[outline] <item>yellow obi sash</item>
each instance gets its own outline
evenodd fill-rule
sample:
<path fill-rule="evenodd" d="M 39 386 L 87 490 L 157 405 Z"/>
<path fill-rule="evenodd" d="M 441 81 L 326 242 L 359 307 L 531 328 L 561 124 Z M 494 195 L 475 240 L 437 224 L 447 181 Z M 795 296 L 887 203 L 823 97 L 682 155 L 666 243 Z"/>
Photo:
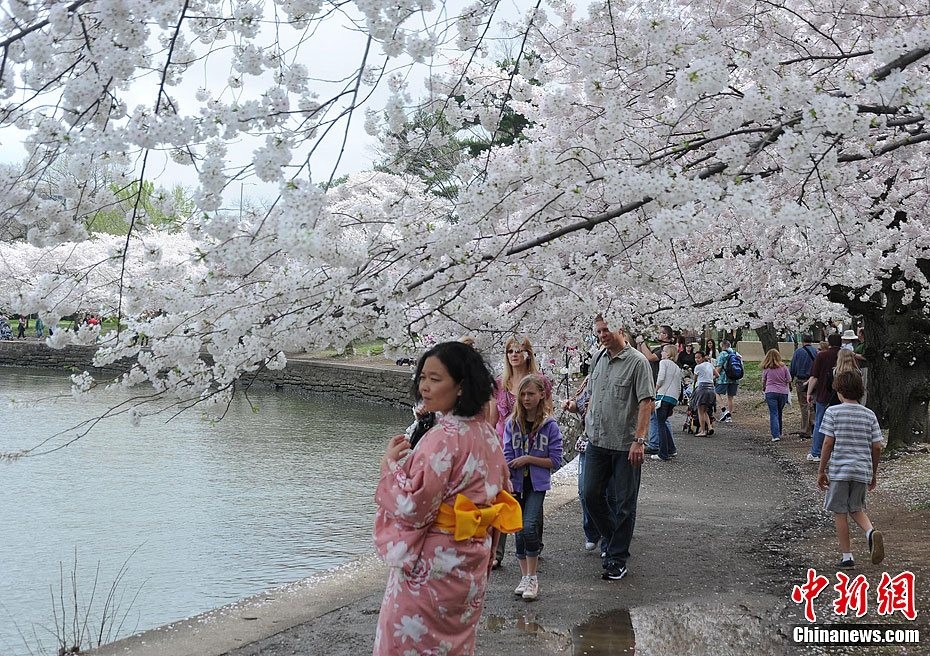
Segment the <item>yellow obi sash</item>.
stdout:
<path fill-rule="evenodd" d="M 490 506 L 478 508 L 466 495 L 457 494 L 454 506 L 447 503 L 441 504 L 434 527 L 444 532 L 451 533 L 456 541 L 462 541 L 473 537 L 484 538 L 490 527 L 494 527 L 504 533 L 516 533 L 522 529 L 522 510 L 517 500 L 505 491 L 501 491 Z"/>

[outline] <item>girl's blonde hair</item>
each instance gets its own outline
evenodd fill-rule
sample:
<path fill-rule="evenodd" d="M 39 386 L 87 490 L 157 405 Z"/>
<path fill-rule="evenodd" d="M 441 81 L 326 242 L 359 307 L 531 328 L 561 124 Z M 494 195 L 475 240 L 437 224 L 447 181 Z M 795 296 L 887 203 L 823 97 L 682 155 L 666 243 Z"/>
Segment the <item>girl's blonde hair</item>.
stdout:
<path fill-rule="evenodd" d="M 762 369 L 774 369 L 783 366 L 783 362 L 779 350 L 772 347 L 765 355 L 761 365 Z"/>
<path fill-rule="evenodd" d="M 667 344 L 662 348 L 662 352 L 663 356 L 667 356 L 674 361 L 677 356 L 677 346 L 674 344 Z"/>
<path fill-rule="evenodd" d="M 553 415 L 553 402 L 551 394 L 547 389 L 546 382 L 542 375 L 536 373 L 525 375 L 519 385 L 516 396 L 517 397 L 512 416 L 514 424 L 516 424 L 524 435 L 527 434 L 527 423 L 526 412 L 520 400 L 521 395 L 525 388 L 533 385 L 542 393 L 543 399 L 540 405 L 535 424 L 537 428 L 542 425 L 545 420 Z"/>
<path fill-rule="evenodd" d="M 536 361 L 532 346 L 528 338 L 515 335 L 508 339 L 504 347 L 504 369 L 502 377 L 502 386 L 506 389 L 510 390 L 510 382 L 513 375 L 513 370 L 506 352 L 513 346 L 519 347 L 524 350 L 528 357 L 526 358 L 527 374 L 539 373 L 539 368 Z"/>
<path fill-rule="evenodd" d="M 838 374 L 845 372 L 859 372 L 860 370 L 853 351 L 846 349 L 840 349 L 837 358 L 837 362 L 834 371 L 834 377 Z"/>

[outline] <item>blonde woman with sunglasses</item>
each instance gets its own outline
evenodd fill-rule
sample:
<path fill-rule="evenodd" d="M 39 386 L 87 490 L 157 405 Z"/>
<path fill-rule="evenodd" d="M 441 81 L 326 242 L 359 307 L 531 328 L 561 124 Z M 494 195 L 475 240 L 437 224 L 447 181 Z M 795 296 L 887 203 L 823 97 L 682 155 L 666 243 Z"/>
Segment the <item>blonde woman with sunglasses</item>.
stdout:
<path fill-rule="evenodd" d="M 541 373 L 531 343 L 526 336 L 514 335 L 507 340 L 504 347 L 504 361 L 503 374 L 495 380 L 496 386 L 491 412 L 490 422 L 495 428 L 503 446 L 506 420 L 512 415 L 516 405 L 516 394 L 520 384 L 527 375 Z M 497 547 L 493 567 L 497 569 L 502 563 L 507 539 L 502 535 Z M 544 377 L 545 383 L 550 394 L 552 387 L 551 382 Z"/>

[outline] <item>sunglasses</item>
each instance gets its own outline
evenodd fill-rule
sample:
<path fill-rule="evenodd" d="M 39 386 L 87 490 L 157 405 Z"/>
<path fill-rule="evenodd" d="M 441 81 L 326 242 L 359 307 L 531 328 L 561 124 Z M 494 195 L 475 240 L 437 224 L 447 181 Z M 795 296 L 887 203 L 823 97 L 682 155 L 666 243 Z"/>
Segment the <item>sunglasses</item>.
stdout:
<path fill-rule="evenodd" d="M 524 349 L 507 349 L 506 353 L 509 354 L 515 354 L 524 353 L 527 351 Z"/>

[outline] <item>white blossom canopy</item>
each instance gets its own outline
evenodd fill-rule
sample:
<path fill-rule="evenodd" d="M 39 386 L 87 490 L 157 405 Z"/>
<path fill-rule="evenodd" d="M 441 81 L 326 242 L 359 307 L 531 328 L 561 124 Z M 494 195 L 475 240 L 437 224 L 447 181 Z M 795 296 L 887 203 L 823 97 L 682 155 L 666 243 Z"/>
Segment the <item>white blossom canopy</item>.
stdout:
<path fill-rule="evenodd" d="M 70 288 L 23 268 L 6 286 L 14 311 L 38 312 L 51 322 L 82 303 L 118 308 L 130 329 L 104 338 L 98 359 L 139 358 L 126 383 L 145 381 L 188 398 L 222 398 L 242 373 L 285 365 L 283 355 L 378 335 L 396 346 L 416 344 L 425 335 L 475 334 L 487 343 L 503 332 L 524 330 L 553 345 L 572 339 L 597 311 L 608 308 L 630 327 L 669 322 L 682 326 L 796 325 L 845 313 L 826 299 L 826 284 L 868 298 L 893 276 L 906 296 L 928 285 L 927 151 L 930 108 L 930 9 L 888 1 L 770 3 L 606 2 L 578 12 L 572 2 L 539 3 L 506 30 L 518 52 L 502 63 L 485 47 L 498 3 L 487 0 L 462 8 L 418 2 L 217 1 L 52 0 L 8 3 L 0 44 L 0 125 L 26 130 L 29 156 L 22 166 L 0 171 L 4 220 L 27 227 L 29 243 L 42 248 L 87 242 L 86 220 L 112 201 L 112 193 L 74 181 L 43 194 L 49 163 L 64 155 L 80 170 L 115 160 L 145 180 L 158 153 L 190 168 L 198 212 L 184 227 L 188 258 L 165 260 L 166 245 L 132 248 L 133 241 L 158 242 L 138 204 L 126 219 L 134 227 L 122 250 L 127 265 L 109 284 L 111 295 L 88 300 L 103 284 L 89 278 Z M 314 150 L 330 131 L 341 131 L 382 78 L 391 92 L 385 110 L 368 112 L 365 128 L 381 135 L 387 155 L 436 148 L 465 129 L 482 133 L 488 146 L 445 173 L 459 182 L 454 197 L 436 195 L 410 174 L 362 173 L 332 187 L 333 171 L 314 170 Z M 302 48 L 336 19 L 354 22 L 364 39 L 356 70 L 327 98 Z M 250 175 L 278 187 L 278 198 L 269 208 L 234 215 L 221 209 L 224 191 Z M 395 66 L 434 58 L 453 61 L 427 78 L 421 110 L 441 116 L 447 128 L 404 126 L 420 93 Z M 229 74 L 184 97 L 191 69 L 225 61 Z M 53 269 L 72 276 L 88 269 L 95 257 L 84 255 Z M 517 138 L 499 139 L 503 116 L 526 119 Z M 139 331 L 150 337 L 151 351 L 141 352 L 131 339 Z M 235 159 L 232 143 L 256 144 L 248 157 Z"/>

